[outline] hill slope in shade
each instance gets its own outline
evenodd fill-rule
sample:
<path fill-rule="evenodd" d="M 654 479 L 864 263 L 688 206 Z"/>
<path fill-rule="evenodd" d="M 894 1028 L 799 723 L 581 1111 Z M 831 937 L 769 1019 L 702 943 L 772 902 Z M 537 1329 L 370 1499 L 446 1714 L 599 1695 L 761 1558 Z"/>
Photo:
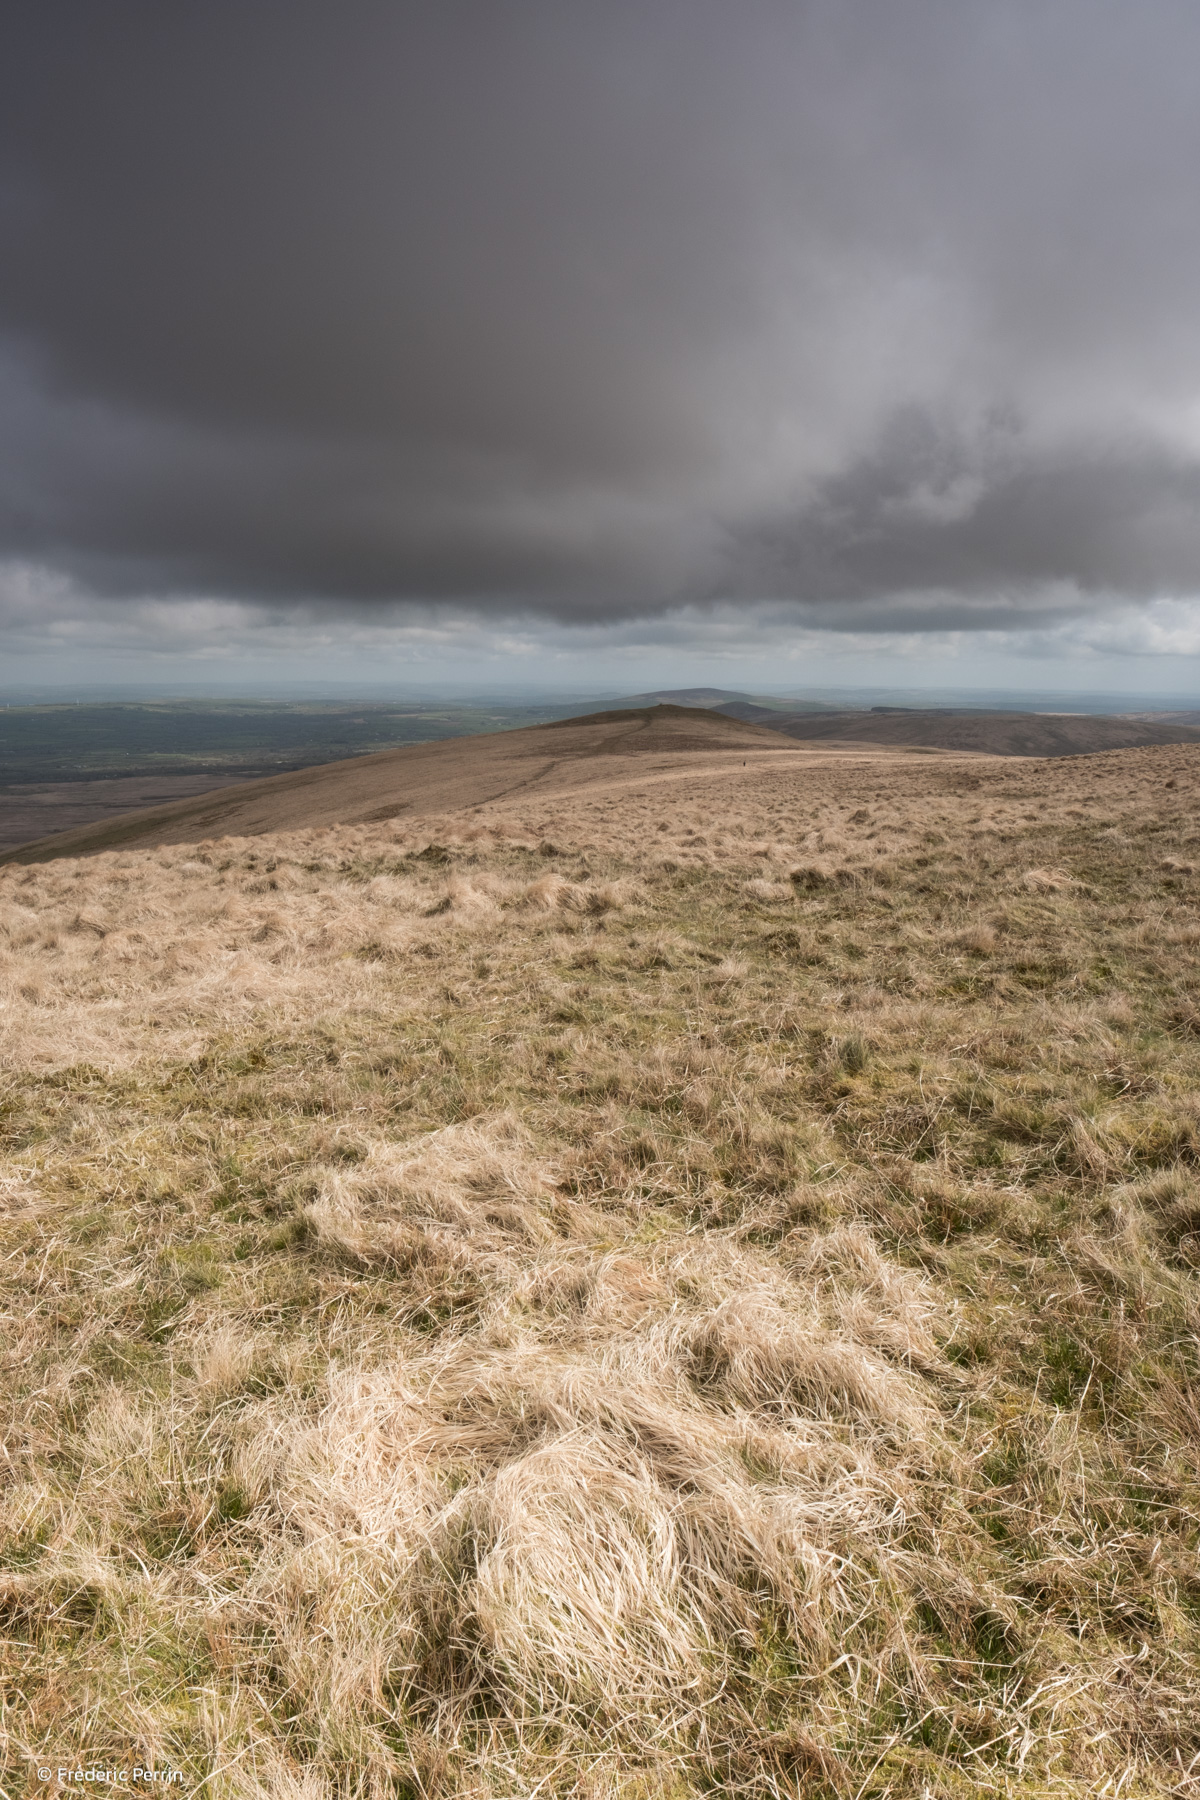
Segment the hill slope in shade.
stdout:
<path fill-rule="evenodd" d="M 52 835 L 56 837 L 88 828 L 103 830 L 125 815 L 159 809 L 239 784 L 231 776 L 196 775 L 154 775 L 108 779 L 19 784 L 0 789 L 0 857 Z"/>
<path fill-rule="evenodd" d="M 556 790 L 506 779 L 499 799 L 385 820 L 110 852 L 0 870 L 0 1314 L 6 1322 L 0 1537 L 0 1679 L 18 1794 L 29 1767 L 166 1768 L 221 1800 L 668 1800 L 1191 1799 L 1200 1758 L 1200 979 L 1200 747 L 1144 749 L 1059 761 L 765 748 L 726 720 L 721 752 L 685 717 L 646 724 L 676 748 L 642 758 L 625 718 L 543 734 L 604 777 Z"/>
<path fill-rule="evenodd" d="M 1177 723 L 1166 716 L 1153 720 L 1104 715 L 968 712 L 890 708 L 786 714 L 748 702 L 734 701 L 718 708 L 728 716 L 761 724 L 799 740 L 871 743 L 896 747 L 924 747 L 1002 756 L 1061 757 L 1119 749 L 1200 742 L 1200 727 L 1190 717 Z"/>
<path fill-rule="evenodd" d="M 221 788 L 410 745 L 528 727 L 595 709 L 584 705 L 478 698 L 474 701 L 349 702 L 174 700 L 3 706 L 0 710 L 0 853 L 56 835 Z"/>
<path fill-rule="evenodd" d="M 778 732 L 708 711 L 658 705 L 650 709 L 620 710 L 508 732 L 410 746 L 251 782 L 25 845 L 0 860 L 35 861 L 119 846 L 196 842 L 205 838 L 416 817 L 528 795 L 552 809 L 578 788 L 650 777 L 668 779 L 696 770 L 698 761 L 801 754 L 799 747 Z"/>

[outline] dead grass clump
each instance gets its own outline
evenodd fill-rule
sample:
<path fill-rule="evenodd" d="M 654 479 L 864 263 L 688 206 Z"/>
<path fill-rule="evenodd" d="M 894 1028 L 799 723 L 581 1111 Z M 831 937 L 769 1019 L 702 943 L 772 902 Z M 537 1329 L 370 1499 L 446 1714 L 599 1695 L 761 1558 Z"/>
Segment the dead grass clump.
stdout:
<path fill-rule="evenodd" d="M 739 1222 L 739 1235 L 745 1240 L 757 1243 L 779 1243 L 789 1238 L 804 1242 L 809 1231 L 835 1224 L 851 1203 L 845 1192 L 839 1185 L 802 1181 L 770 1195 L 745 1209 Z"/>
<path fill-rule="evenodd" d="M 741 1412 L 714 1414 L 691 1388 L 698 1347 L 720 1340 L 724 1384 L 740 1380 L 764 1420 L 794 1406 L 798 1381 L 837 1407 L 849 1396 L 876 1409 L 878 1379 L 825 1345 L 801 1366 L 791 1339 L 780 1353 L 769 1321 L 726 1307 L 691 1336 L 657 1326 L 610 1363 L 517 1350 L 485 1359 L 466 1350 L 373 1375 L 337 1376 L 318 1427 L 304 1435 L 276 1479 L 272 1507 L 304 1532 L 305 1547 L 259 1581 L 264 1606 L 282 1578 L 302 1609 L 307 1631 L 279 1639 L 287 1682 L 313 1704 L 323 1678 L 308 1646 L 334 1633 L 358 1703 L 380 1710 L 390 1688 L 425 1732 L 449 1749 L 448 1783 L 480 1716 L 520 1734 L 551 1722 L 571 1746 L 601 1727 L 626 1758 L 653 1754 L 666 1731 L 677 1770 L 746 1755 L 746 1714 L 762 1684 L 742 1653 L 770 1621 L 787 1636 L 791 1668 L 813 1679 L 834 1653 L 831 1628 L 861 1608 L 874 1558 L 887 1553 L 891 1496 L 870 1462 L 817 1435 L 794 1443 L 773 1424 L 750 1428 Z M 638 1277 L 639 1311 L 663 1301 L 663 1283 Z M 706 1712 L 725 1694 L 742 1698 L 730 1721 Z M 337 1557 L 329 1552 L 329 1520 L 337 1518 Z M 320 1710 L 334 1727 L 338 1711 L 325 1696 Z"/>
<path fill-rule="evenodd" d="M 445 1691 L 444 1658 L 458 1650 L 455 1685 L 466 1700 L 483 1695 L 514 1724 L 534 1716 L 548 1723 L 627 1728 L 640 1715 L 643 1748 L 668 1724 L 678 1725 L 720 1689 L 709 1616 L 719 1611 L 717 1582 L 708 1582 L 703 1613 L 692 1600 L 698 1572 L 679 1507 L 636 1453 L 617 1460 L 611 1442 L 578 1431 L 532 1450 L 500 1469 L 487 1485 L 463 1494 L 453 1516 L 443 1520 L 432 1550 L 437 1576 L 422 1625 L 433 1654 L 419 1671 L 429 1689 Z"/>
<path fill-rule="evenodd" d="M 1059 870 L 1040 868 L 1033 868 L 1026 871 L 1021 879 L 1024 887 L 1035 893 L 1066 893 L 1080 885 L 1069 875 Z"/>
<path fill-rule="evenodd" d="M 705 972 L 704 980 L 711 986 L 724 986 L 728 984 L 742 985 L 750 972 L 747 962 L 737 959 L 725 958 Z"/>
<path fill-rule="evenodd" d="M 834 886 L 836 878 L 832 871 L 823 864 L 810 863 L 796 866 L 789 872 L 789 881 L 796 892 L 812 892 Z"/>
<path fill-rule="evenodd" d="M 626 906 L 631 896 L 627 885 L 619 882 L 579 885 L 556 874 L 548 874 L 529 884 L 525 891 L 526 903 L 547 912 L 563 910 L 598 917 Z"/>
<path fill-rule="evenodd" d="M 545 1211 L 551 1177 L 531 1154 L 527 1136 L 511 1117 L 447 1129 L 407 1145 L 374 1146 L 360 1164 L 327 1172 L 318 1197 L 305 1208 L 303 1219 L 319 1244 L 361 1266 L 413 1276 L 429 1290 L 419 1302 L 433 1316 L 448 1315 L 480 1300 L 487 1280 L 511 1278 L 511 1252 L 546 1243 L 557 1234 Z"/>
<path fill-rule="evenodd" d="M 1200 1183 L 1193 1168 L 1176 1165 L 1145 1180 L 1116 1190 L 1110 1202 L 1114 1217 L 1122 1216 L 1130 1207 L 1143 1216 L 1152 1231 L 1170 1255 L 1190 1267 L 1200 1267 Z"/>
<path fill-rule="evenodd" d="M 477 884 L 460 876 L 453 876 L 447 885 L 445 897 L 448 909 L 458 917 L 466 919 L 478 919 L 495 913 L 496 905 L 493 897 Z"/>
<path fill-rule="evenodd" d="M 746 892 L 764 903 L 778 903 L 792 899 L 794 888 L 787 883 L 773 881 L 763 878 L 754 878 L 746 883 Z"/>
<path fill-rule="evenodd" d="M 799 1319 L 768 1286 L 739 1292 L 681 1328 L 680 1339 L 685 1367 L 702 1392 L 714 1392 L 767 1417 L 785 1421 L 802 1417 L 839 1418 L 870 1426 L 916 1425 L 924 1415 L 924 1406 L 903 1377 L 856 1342 L 825 1334 L 817 1318 Z"/>
<path fill-rule="evenodd" d="M 366 1410 L 362 1393 L 335 1400 L 309 1453 L 312 1528 L 326 1511 L 323 1459 L 346 1471 L 339 1488 L 365 1559 L 366 1591 L 380 1591 L 367 1572 L 384 1549 L 378 1528 L 386 1517 L 389 1543 L 401 1545 L 411 1605 L 402 1635 L 380 1619 L 392 1659 L 408 1669 L 402 1686 L 408 1706 L 442 1742 L 459 1740 L 472 1713 L 503 1719 L 515 1729 L 550 1720 L 573 1737 L 602 1723 L 630 1754 L 650 1751 L 664 1728 L 679 1734 L 677 1754 L 695 1732 L 698 1702 L 711 1702 L 738 1672 L 737 1642 L 757 1625 L 761 1605 L 786 1599 L 816 1627 L 815 1600 L 837 1564 L 800 1534 L 775 1489 L 755 1490 L 733 1449 L 698 1416 L 622 1383 L 598 1385 L 582 1371 L 520 1362 L 471 1380 L 467 1368 L 442 1375 L 428 1398 L 447 1423 L 404 1453 L 390 1420 L 418 1413 L 418 1397 L 411 1387 Z M 436 1471 L 447 1454 L 466 1464 L 454 1491 L 437 1484 Z"/>
<path fill-rule="evenodd" d="M 813 1236 L 796 1251 L 789 1264 L 793 1275 L 808 1286 L 826 1318 L 860 1345 L 882 1352 L 905 1366 L 930 1374 L 946 1368 L 933 1331 L 940 1310 L 930 1281 L 882 1254 L 871 1235 L 859 1224 L 843 1224 L 831 1231 Z"/>

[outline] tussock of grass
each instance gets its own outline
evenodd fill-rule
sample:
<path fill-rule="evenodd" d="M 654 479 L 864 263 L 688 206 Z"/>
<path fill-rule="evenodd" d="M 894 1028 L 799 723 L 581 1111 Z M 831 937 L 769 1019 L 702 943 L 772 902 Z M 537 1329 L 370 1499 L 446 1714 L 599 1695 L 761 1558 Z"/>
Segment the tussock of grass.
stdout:
<path fill-rule="evenodd" d="M 408 830 L 393 822 L 0 870 L 6 1488 L 0 1518 L 4 1724 L 14 1792 L 38 1762 L 171 1764 L 219 1794 L 911 1796 L 954 1792 L 1188 1794 L 1200 1769 L 1200 1120 L 1194 795 L 1199 753 L 1177 748 L 1026 765 L 878 758 L 710 775 L 685 795 L 636 775 L 558 817 L 487 807 Z"/>

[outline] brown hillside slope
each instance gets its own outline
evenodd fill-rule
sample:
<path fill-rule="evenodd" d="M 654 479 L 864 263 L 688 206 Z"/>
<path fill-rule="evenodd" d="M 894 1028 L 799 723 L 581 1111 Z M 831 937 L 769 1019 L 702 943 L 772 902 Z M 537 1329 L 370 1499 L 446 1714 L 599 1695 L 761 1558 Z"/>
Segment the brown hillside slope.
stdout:
<path fill-rule="evenodd" d="M 819 713 L 783 714 L 749 703 L 735 702 L 720 710 L 730 717 L 767 724 L 777 732 L 802 740 L 872 743 L 894 747 L 926 747 L 1003 756 L 1058 757 L 1117 750 L 1200 742 L 1200 729 L 1194 724 L 1105 715 L 1012 713 L 958 713 L 934 710 L 850 710 Z"/>
<path fill-rule="evenodd" d="M 248 1800 L 1196 1800 L 1200 1752 L 1200 745 L 1024 761 L 798 747 L 793 752 L 692 757 L 692 778 L 645 779 L 642 759 L 555 808 L 532 786 L 493 806 L 195 846 L 136 847 L 0 871 L 0 1316 L 4 1321 L 0 1424 L 0 1793 L 42 1794 L 38 1768 L 169 1770 L 180 1794 Z"/>
<path fill-rule="evenodd" d="M 206 838 L 416 818 L 518 798 L 559 802 L 582 786 L 605 786 L 633 779 L 678 777 L 724 761 L 803 754 L 778 732 L 702 710 L 665 705 L 639 710 L 615 711 L 513 731 L 414 745 L 225 788 L 194 798 L 45 838 L 19 847 L 0 860 L 31 863 L 111 849 L 197 842 Z M 631 777 L 630 762 L 636 757 L 636 776 Z"/>

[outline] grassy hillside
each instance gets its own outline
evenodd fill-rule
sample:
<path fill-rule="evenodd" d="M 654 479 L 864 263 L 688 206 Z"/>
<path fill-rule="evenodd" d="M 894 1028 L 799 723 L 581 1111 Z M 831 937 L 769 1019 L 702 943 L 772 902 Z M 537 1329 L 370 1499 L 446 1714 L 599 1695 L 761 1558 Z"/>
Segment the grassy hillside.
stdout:
<path fill-rule="evenodd" d="M 48 703 L 0 706 L 0 854 L 60 832 L 119 820 L 131 811 L 159 806 L 234 782 L 266 777 L 394 747 L 519 727 L 577 710 L 569 704 L 511 703 L 264 702 L 229 699 Z"/>
<path fill-rule="evenodd" d="M 896 748 L 918 746 L 991 755 L 1031 757 L 1073 756 L 1113 750 L 1200 742 L 1200 729 L 1194 713 L 1124 716 L 1064 712 L 1058 713 L 882 707 L 849 710 L 809 709 L 791 715 L 759 704 L 736 701 L 719 709 L 728 716 L 763 724 L 797 739 L 872 743 Z"/>
<path fill-rule="evenodd" d="M 1200 1028 L 1195 803 L 1200 751 L 1181 747 L 1046 764 L 875 757 L 631 776 L 552 807 L 520 796 L 437 817 L 106 854 L 0 871 L 5 1485 L 0 1521 L 0 1647 L 9 1792 L 32 1790 L 38 1763 L 157 1764 L 219 1795 L 538 1796 L 1188 1794 L 1200 1764 Z"/>
<path fill-rule="evenodd" d="M 582 788 L 623 786 L 647 773 L 695 776 L 701 759 L 741 763 L 744 758 L 812 758 L 782 734 L 705 710 L 657 706 L 574 717 L 476 738 L 416 744 L 247 782 L 59 833 L 0 855 L 0 861 L 35 862 L 133 845 L 191 844 L 216 835 L 249 836 L 311 826 L 427 818 L 446 810 L 486 806 L 514 794 L 543 806 L 572 805 Z M 845 755 L 844 746 L 822 754 Z"/>
<path fill-rule="evenodd" d="M 251 777 L 318 764 L 387 747 L 518 727 L 569 712 L 570 705 L 429 702 L 259 701 L 213 699 L 4 705 L 0 710 L 0 766 L 8 783 L 96 780 L 130 776 L 203 774 Z"/>

